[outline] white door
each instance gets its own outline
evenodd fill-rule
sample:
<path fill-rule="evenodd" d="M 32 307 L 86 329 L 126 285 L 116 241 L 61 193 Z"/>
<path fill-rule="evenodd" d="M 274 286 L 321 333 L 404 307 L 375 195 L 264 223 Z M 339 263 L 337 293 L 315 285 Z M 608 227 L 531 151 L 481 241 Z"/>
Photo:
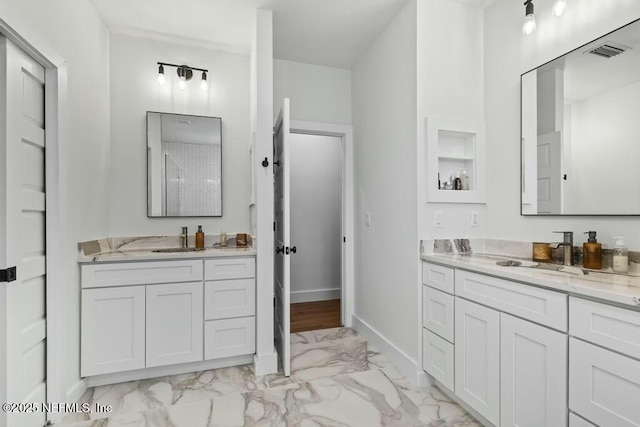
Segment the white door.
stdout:
<path fill-rule="evenodd" d="M 538 213 L 555 214 L 561 214 L 561 132 L 554 132 L 538 136 L 537 143 L 537 173 Z"/>
<path fill-rule="evenodd" d="M 500 316 L 498 311 L 455 297 L 455 394 L 471 407 L 495 425 L 499 425 L 500 389 Z"/>
<path fill-rule="evenodd" d="M 5 38 L 0 38 L 0 270 L 16 266 L 16 280 L 0 283 L 0 403 L 46 403 L 46 318 L 45 301 L 46 281 L 45 224 L 45 171 L 44 68 L 23 53 Z M 41 411 L 26 413 L 6 413 L 0 410 L 0 426 L 42 427 L 47 416 Z"/>
<path fill-rule="evenodd" d="M 204 309 L 203 302 L 203 282 L 198 282 L 185 283 L 150 285 L 146 286 L 146 367 L 153 367 L 200 361 L 203 360 Z"/>
<path fill-rule="evenodd" d="M 145 368 L 145 286 L 124 286 L 82 290 L 81 341 L 81 377 L 97 375 Z"/>
<path fill-rule="evenodd" d="M 274 325 L 276 346 L 281 362 L 285 376 L 290 376 L 290 256 L 291 252 L 290 245 L 290 179 L 289 160 L 290 156 L 289 149 L 290 127 L 289 100 L 285 97 L 282 108 L 275 123 L 274 152 L 274 214 L 275 228 L 274 271 L 275 321 Z"/>
<path fill-rule="evenodd" d="M 567 423 L 567 365 L 568 339 L 566 335 L 515 317 L 502 313 L 501 318 L 501 427 L 517 426 L 522 427 L 565 427 Z"/>

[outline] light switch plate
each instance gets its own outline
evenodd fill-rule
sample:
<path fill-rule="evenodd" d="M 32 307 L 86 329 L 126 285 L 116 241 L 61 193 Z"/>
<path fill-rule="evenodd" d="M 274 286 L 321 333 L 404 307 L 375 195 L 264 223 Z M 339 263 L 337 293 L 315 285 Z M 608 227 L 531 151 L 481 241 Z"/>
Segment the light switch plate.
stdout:
<path fill-rule="evenodd" d="M 479 225 L 479 211 L 472 210 L 470 214 L 470 225 L 473 227 L 478 227 Z"/>
<path fill-rule="evenodd" d="M 433 216 L 433 225 L 436 227 L 443 227 L 443 212 L 438 210 L 439 211 L 434 211 Z"/>

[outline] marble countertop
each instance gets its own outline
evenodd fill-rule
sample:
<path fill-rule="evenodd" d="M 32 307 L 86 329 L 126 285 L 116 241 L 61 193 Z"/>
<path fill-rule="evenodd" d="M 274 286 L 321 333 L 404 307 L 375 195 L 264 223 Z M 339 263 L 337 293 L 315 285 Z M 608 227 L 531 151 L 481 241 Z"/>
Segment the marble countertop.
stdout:
<path fill-rule="evenodd" d="M 577 275 L 569 273 L 525 267 L 504 267 L 496 264 L 498 260 L 519 259 L 513 257 L 497 255 L 479 254 L 440 254 L 430 253 L 421 255 L 421 260 L 441 265 L 480 273 L 558 291 L 565 292 L 571 295 L 593 298 L 607 302 L 625 305 L 640 311 L 640 277 L 627 275 L 599 272 L 590 270 L 588 275 Z"/>
<path fill-rule="evenodd" d="M 78 243 L 78 262 L 81 264 L 101 262 L 146 261 L 178 259 L 199 259 L 219 257 L 233 257 L 256 256 L 255 239 L 250 239 L 248 246 L 237 247 L 235 237 L 227 239 L 227 247 L 219 247 L 219 236 L 206 236 L 205 249 L 200 251 L 182 252 L 153 252 L 158 249 L 181 248 L 181 241 L 179 237 L 173 236 L 144 236 L 145 237 L 110 238 Z M 189 247 L 194 247 L 195 243 L 190 237 Z"/>

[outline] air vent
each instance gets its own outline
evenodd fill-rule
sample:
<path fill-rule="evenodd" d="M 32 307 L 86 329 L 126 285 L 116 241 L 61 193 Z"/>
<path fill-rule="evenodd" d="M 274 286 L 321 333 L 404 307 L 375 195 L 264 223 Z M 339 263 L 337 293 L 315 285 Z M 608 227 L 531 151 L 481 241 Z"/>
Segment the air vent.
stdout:
<path fill-rule="evenodd" d="M 632 48 L 619 44 L 610 42 L 606 42 L 586 52 L 592 54 L 600 56 L 606 58 L 611 58 L 620 54 Z"/>

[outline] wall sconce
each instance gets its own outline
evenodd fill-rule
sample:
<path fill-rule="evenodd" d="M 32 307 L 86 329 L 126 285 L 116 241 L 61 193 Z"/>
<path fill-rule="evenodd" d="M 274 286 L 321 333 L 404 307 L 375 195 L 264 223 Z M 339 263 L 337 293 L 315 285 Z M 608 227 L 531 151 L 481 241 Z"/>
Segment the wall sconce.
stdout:
<path fill-rule="evenodd" d="M 176 69 L 179 80 L 178 86 L 183 91 L 186 87 L 186 82 L 191 80 L 193 76 L 193 70 L 202 71 L 202 78 L 200 87 L 202 91 L 206 92 L 208 90 L 207 75 L 208 70 L 190 66 L 186 65 L 180 65 L 165 63 L 158 62 L 159 67 L 158 76 L 158 82 L 160 86 L 164 86 L 166 81 L 164 73 L 164 66 L 175 67 Z"/>
<path fill-rule="evenodd" d="M 534 0 L 527 0 L 524 2 L 525 8 L 525 18 L 522 30 L 523 34 L 528 35 L 532 34 L 536 28 L 536 24 L 534 14 L 534 6 L 532 2 Z"/>

